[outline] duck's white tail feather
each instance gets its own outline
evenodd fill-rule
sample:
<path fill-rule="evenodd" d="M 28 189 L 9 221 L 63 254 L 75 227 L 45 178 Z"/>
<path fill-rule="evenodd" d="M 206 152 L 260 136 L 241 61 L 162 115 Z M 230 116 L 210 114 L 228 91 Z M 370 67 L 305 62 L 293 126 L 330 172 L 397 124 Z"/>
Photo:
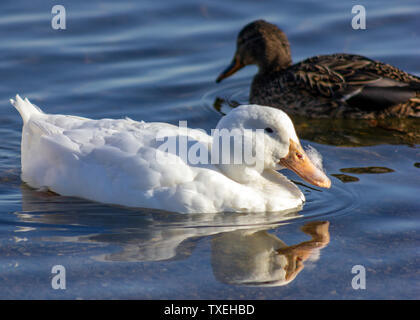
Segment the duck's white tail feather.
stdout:
<path fill-rule="evenodd" d="M 32 115 L 44 113 L 38 107 L 34 105 L 33 105 L 26 97 L 24 101 L 19 95 L 16 95 L 16 100 L 10 99 L 11 104 L 17 109 L 21 116 L 24 124 L 30 119 Z"/>

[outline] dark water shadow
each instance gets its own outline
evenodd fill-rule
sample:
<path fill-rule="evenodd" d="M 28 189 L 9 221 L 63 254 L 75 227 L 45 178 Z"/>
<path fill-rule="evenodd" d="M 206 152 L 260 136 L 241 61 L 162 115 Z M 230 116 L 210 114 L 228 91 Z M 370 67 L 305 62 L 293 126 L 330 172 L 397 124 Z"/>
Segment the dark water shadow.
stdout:
<path fill-rule="evenodd" d="M 420 119 L 409 118 L 405 119 L 399 119 L 395 118 L 371 120 L 357 119 L 335 119 L 325 118 L 317 119 L 303 116 L 289 115 L 293 122 L 297 133 L 300 138 L 322 144 L 337 146 L 357 147 L 358 146 L 371 146 L 381 144 L 403 144 L 413 146 L 420 143 Z M 227 88 L 226 96 L 216 96 L 212 104 L 212 108 L 223 115 L 239 105 L 249 103 L 242 89 L 238 88 L 239 84 L 231 88 Z M 242 96 L 237 100 L 232 99 L 237 95 L 228 91 L 239 90 L 237 94 Z M 217 94 L 223 94 L 223 92 L 217 92 Z"/>
<path fill-rule="evenodd" d="M 368 167 L 363 167 L 347 168 L 343 168 L 339 170 L 344 174 L 330 174 L 333 176 L 338 179 L 343 183 L 358 182 L 360 179 L 357 177 L 345 174 L 344 173 L 360 174 L 381 174 L 395 172 L 395 170 L 385 167 L 381 167 L 372 166 Z"/>

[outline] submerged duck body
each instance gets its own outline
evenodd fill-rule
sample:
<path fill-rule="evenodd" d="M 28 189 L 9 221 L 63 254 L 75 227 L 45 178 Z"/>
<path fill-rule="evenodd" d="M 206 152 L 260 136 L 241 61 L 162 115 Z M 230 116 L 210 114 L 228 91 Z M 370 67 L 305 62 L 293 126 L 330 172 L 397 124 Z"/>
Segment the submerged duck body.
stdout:
<path fill-rule="evenodd" d="M 291 114 L 313 117 L 360 118 L 370 119 L 392 117 L 420 117 L 420 78 L 405 72 L 391 65 L 372 60 L 363 56 L 343 53 L 337 54 L 316 56 L 292 65 L 289 43 L 286 36 L 278 27 L 263 20 L 259 20 L 249 24 L 242 29 L 238 36 L 236 53 L 230 66 L 218 76 L 217 83 L 231 75 L 246 65 L 255 64 L 260 68 L 253 80 L 250 92 L 250 103 L 265 105 L 280 108 Z"/>
<path fill-rule="evenodd" d="M 16 96 L 11 102 L 21 114 L 23 121 L 21 153 L 22 169 L 22 180 L 33 188 L 46 188 L 64 196 L 74 196 L 105 203 L 186 213 L 197 212 L 247 211 L 252 212 L 278 211 L 300 207 L 304 201 L 304 196 L 294 184 L 275 170 L 288 167 L 313 184 L 329 188 L 330 181 L 325 174 L 313 165 L 301 147 L 291 121 L 284 112 L 273 108 L 258 106 L 242 106 L 231 112 L 219 122 L 218 129 L 272 128 L 271 134 L 263 131 L 264 147 L 264 167 L 259 171 L 252 167 L 239 165 L 191 164 L 174 153 L 166 152 L 167 158 L 159 157 L 166 151 L 161 148 L 164 141 L 156 139 L 164 131 L 165 136 L 181 137 L 187 135 L 189 141 L 199 145 L 204 149 L 211 150 L 214 138 L 199 130 L 182 131 L 180 127 L 164 123 L 148 123 L 125 119 L 118 120 L 110 119 L 95 120 L 67 115 L 46 114 L 27 100 Z"/>

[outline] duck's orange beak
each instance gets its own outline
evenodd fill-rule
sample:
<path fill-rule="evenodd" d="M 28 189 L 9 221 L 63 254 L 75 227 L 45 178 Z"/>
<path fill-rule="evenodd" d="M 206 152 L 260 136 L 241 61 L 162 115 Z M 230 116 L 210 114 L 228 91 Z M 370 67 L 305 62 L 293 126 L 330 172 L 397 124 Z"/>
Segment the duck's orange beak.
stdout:
<path fill-rule="evenodd" d="M 295 142 L 290 138 L 290 143 L 289 152 L 286 156 L 280 160 L 280 164 L 289 169 L 293 171 L 303 179 L 308 182 L 316 186 L 326 188 L 330 188 L 331 184 L 330 180 L 321 169 L 317 168 L 311 161 L 304 151 L 300 144 Z"/>
<path fill-rule="evenodd" d="M 235 56 L 230 65 L 220 74 L 216 80 L 216 83 L 218 83 L 222 81 L 224 79 L 230 76 L 245 66 L 245 65 L 240 62 L 239 58 L 238 58 Z"/>

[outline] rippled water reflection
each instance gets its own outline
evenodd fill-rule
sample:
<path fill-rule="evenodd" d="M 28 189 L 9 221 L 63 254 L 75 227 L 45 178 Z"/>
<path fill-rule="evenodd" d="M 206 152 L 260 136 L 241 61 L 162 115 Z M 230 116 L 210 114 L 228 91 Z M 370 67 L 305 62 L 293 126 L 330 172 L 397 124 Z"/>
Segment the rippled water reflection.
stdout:
<path fill-rule="evenodd" d="M 325 168 L 334 183 L 330 190 L 322 190 L 308 186 L 291 172 L 286 173 L 305 193 L 307 201 L 301 211 L 266 214 L 250 214 L 186 215 L 105 205 L 31 189 L 20 181 L 20 119 L 7 100 L 19 92 L 52 113 L 66 113 L 95 118 L 127 116 L 135 120 L 177 122 L 187 119 L 189 126 L 209 130 L 215 127 L 221 116 L 239 103 L 246 103 L 255 67 L 248 67 L 218 86 L 213 82 L 233 54 L 236 35 L 244 24 L 258 18 L 264 18 L 281 26 L 289 36 L 295 61 L 317 54 L 340 52 L 358 53 L 393 64 L 419 76 L 419 5 L 413 2 L 368 2 L 368 30 L 356 32 L 350 28 L 352 1 L 338 3 L 297 1 L 292 3 L 243 1 L 238 2 L 222 1 L 203 2 L 191 1 L 62 1 L 68 12 L 67 30 L 59 33 L 50 28 L 51 4 L 44 1 L 31 1 L 22 6 L 14 1 L 3 1 L 0 19 L 0 67 L 4 76 L 0 92 L 1 133 L 0 176 L 0 298 L 160 298 L 211 299 L 354 298 L 419 298 L 418 253 L 419 238 L 418 197 L 420 182 L 419 120 L 358 121 L 293 118 L 304 146 L 312 145 L 322 154 Z M 51 288 L 51 266 L 63 264 L 67 271 L 67 289 L 59 292 Z M 353 290 L 351 267 L 358 263 L 367 269 L 367 290 Z"/>

